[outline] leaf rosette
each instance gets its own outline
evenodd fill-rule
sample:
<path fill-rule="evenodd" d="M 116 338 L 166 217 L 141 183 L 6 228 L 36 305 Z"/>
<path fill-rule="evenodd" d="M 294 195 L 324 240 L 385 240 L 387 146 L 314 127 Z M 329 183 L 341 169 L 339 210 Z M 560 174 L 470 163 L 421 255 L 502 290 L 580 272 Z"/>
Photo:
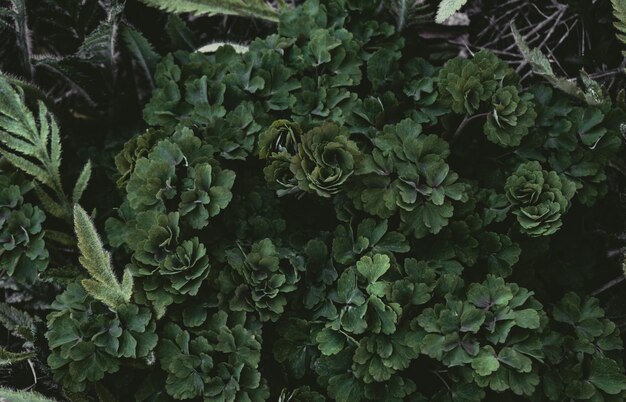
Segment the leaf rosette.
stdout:
<path fill-rule="evenodd" d="M 528 93 L 520 94 L 515 86 L 507 86 L 497 90 L 492 99 L 492 111 L 488 116 L 484 128 L 485 134 L 490 141 L 501 146 L 506 147 L 518 146 L 521 142 L 522 138 L 528 134 L 529 128 L 533 126 L 536 117 L 536 113 L 532 102 L 532 95 Z"/>
<path fill-rule="evenodd" d="M 346 182 L 354 173 L 360 158 L 360 152 L 355 142 L 349 139 L 349 132 L 344 128 L 332 123 L 328 123 L 310 130 L 304 134 L 298 147 L 298 153 L 293 157 L 291 167 L 301 189 L 308 192 L 316 192 L 319 196 L 327 198 L 338 193 Z"/>
<path fill-rule="evenodd" d="M 505 184 L 506 195 L 513 208 L 513 213 L 516 217 L 522 231 L 531 236 L 553 235 L 562 225 L 561 216 L 565 213 L 575 192 L 575 184 L 564 177 L 559 176 L 556 172 L 543 170 L 541 164 L 535 160 L 520 165 L 517 169 L 507 180 Z"/>

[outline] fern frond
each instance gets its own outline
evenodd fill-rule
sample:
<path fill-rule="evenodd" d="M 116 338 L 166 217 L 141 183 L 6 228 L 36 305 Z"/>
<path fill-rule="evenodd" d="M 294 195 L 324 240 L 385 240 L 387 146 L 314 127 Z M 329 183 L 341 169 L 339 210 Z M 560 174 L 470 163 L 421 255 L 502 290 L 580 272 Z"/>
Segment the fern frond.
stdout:
<path fill-rule="evenodd" d="M 541 76 L 553 86 L 558 89 L 570 95 L 578 98 L 592 106 L 596 106 L 606 101 L 604 94 L 599 84 L 594 81 L 583 72 L 583 81 L 587 91 L 582 90 L 575 81 L 555 75 L 549 60 L 540 50 L 535 48 L 531 49 L 513 23 L 511 28 L 515 42 L 524 58 L 530 65 L 534 73 Z"/>
<path fill-rule="evenodd" d="M 54 102 L 42 89 L 35 84 L 24 80 L 17 77 L 13 75 L 0 71 L 0 78 L 6 80 L 9 84 L 20 87 L 24 92 L 26 96 L 37 99 L 43 101 L 47 105 L 52 105 Z"/>
<path fill-rule="evenodd" d="M 392 14 L 396 22 L 396 27 L 398 31 L 402 31 L 406 27 L 412 24 L 430 22 L 432 19 L 432 13 L 430 9 L 429 4 L 426 0 L 387 0 L 386 6 L 391 14 Z"/>
<path fill-rule="evenodd" d="M 614 27 L 618 32 L 616 36 L 624 44 L 626 44 L 626 0 L 611 0 L 613 8 L 614 22 Z M 626 57 L 626 50 L 621 53 Z"/>
<path fill-rule="evenodd" d="M 76 56 L 83 59 L 87 59 L 97 63 L 101 63 L 108 66 L 114 66 L 116 54 L 116 43 L 119 20 L 125 6 L 116 4 L 108 10 L 107 18 L 100 23 L 89 35 L 87 35 L 77 51 Z"/>
<path fill-rule="evenodd" d="M 157 61 L 159 60 L 159 55 L 155 52 L 153 47 L 147 39 L 138 31 L 129 26 L 123 26 L 121 30 L 121 36 L 134 62 L 143 72 L 145 76 L 149 81 L 151 86 L 153 86 L 152 76 L 156 68 Z"/>
<path fill-rule="evenodd" d="M 76 243 L 74 237 L 69 235 L 66 233 L 54 230 L 46 229 L 45 234 L 46 239 L 48 239 L 61 245 L 70 247 L 75 246 Z"/>
<path fill-rule="evenodd" d="M 36 392 L 32 391 L 29 392 L 25 391 L 12 390 L 4 387 L 0 387 L 0 401 L 23 402 L 55 402 L 55 400 L 47 398 L 40 394 Z"/>
<path fill-rule="evenodd" d="M 89 294 L 96 299 L 99 300 L 111 308 L 115 309 L 124 304 L 129 302 L 132 294 L 132 288 L 133 282 L 132 277 L 129 271 L 125 270 L 121 285 L 118 281 L 113 272 L 110 255 L 105 249 L 90 218 L 84 209 L 77 204 L 74 205 L 74 220 L 75 230 L 78 242 L 78 247 L 81 253 L 79 260 L 81 264 L 88 272 L 92 279 L 84 279 L 81 284 Z"/>
<path fill-rule="evenodd" d="M 140 0 L 146 4 L 169 12 L 178 13 L 192 13 L 196 15 L 230 15 L 257 18 L 273 22 L 278 22 L 280 10 L 264 0 Z M 282 1 L 282 7 L 287 6 Z"/>
<path fill-rule="evenodd" d="M 12 352 L 8 351 L 1 347 L 0 348 L 0 367 L 11 365 L 31 358 L 35 357 L 35 352 Z"/>
<path fill-rule="evenodd" d="M 30 342 L 34 341 L 34 321 L 28 314 L 17 309 L 5 303 L 0 303 L 0 323 L 15 336 Z"/>
<path fill-rule="evenodd" d="M 34 116 L 25 103 L 23 90 L 19 87 L 14 87 L 6 79 L 0 79 L 0 131 L 4 134 L 0 140 L 3 146 L 0 153 L 12 163 L 32 176 L 40 182 L 56 190 L 61 191 L 59 170 L 61 161 L 58 128 L 55 121 L 43 102 L 38 102 L 39 114 L 39 127 Z"/>
<path fill-rule="evenodd" d="M 78 94 L 83 99 L 91 106 L 95 107 L 97 104 L 86 87 L 85 83 L 81 82 L 81 73 L 80 69 L 81 63 L 89 63 L 75 56 L 68 56 L 64 58 L 61 58 L 53 56 L 36 56 L 33 61 L 36 67 L 45 69 L 51 73 L 56 75 L 68 84 L 74 92 Z"/>
<path fill-rule="evenodd" d="M 77 204 L 85 191 L 91 176 L 91 163 L 92 162 L 88 161 L 83 168 L 75 184 L 74 189 L 72 195 L 72 201 Z"/>
<path fill-rule="evenodd" d="M 44 102 L 38 100 L 36 116 L 27 106 L 23 89 L 4 75 L 0 74 L 0 155 L 17 168 L 28 174 L 54 194 L 54 198 L 43 188 L 36 186 L 36 192 L 40 199 L 45 210 L 53 215 L 71 223 L 72 209 L 72 202 L 65 194 L 61 181 L 60 169 L 62 157 L 62 152 L 59 128 L 53 116 L 48 110 Z M 89 180 L 91 169 L 90 165 L 84 168 L 75 187 L 75 193 L 83 193 Z"/>
<path fill-rule="evenodd" d="M 16 36 L 22 59 L 22 63 L 24 68 L 24 72 L 27 79 L 32 79 L 34 71 L 31 60 L 32 56 L 32 43 L 30 31 L 28 26 L 27 17 L 26 0 L 10 0 L 11 6 L 11 10 L 6 14 L 10 14 L 14 23 L 14 31 Z"/>
<path fill-rule="evenodd" d="M 192 51 L 197 49 L 197 41 L 192 32 L 180 18 L 174 14 L 170 14 L 168 18 L 165 28 L 169 38 L 173 45 L 177 48 L 190 50 Z"/>
<path fill-rule="evenodd" d="M 467 3 L 467 0 L 442 0 L 439 5 L 436 16 L 435 21 L 440 24 L 442 23 L 450 17 L 455 13 L 461 9 L 461 7 Z"/>

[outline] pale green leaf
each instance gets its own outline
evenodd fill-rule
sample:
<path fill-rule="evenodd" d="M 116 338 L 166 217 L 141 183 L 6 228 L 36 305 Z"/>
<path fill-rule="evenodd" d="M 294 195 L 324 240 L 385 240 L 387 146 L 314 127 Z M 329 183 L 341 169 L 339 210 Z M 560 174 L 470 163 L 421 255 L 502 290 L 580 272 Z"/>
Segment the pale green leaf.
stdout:
<path fill-rule="evenodd" d="M 461 7 L 467 3 L 467 0 L 442 0 L 439 5 L 438 8 L 435 20 L 437 23 L 441 24 L 455 13 L 461 9 Z"/>
<path fill-rule="evenodd" d="M 271 3 L 264 0 L 140 0 L 148 5 L 156 7 L 169 12 L 180 13 L 192 13 L 196 15 L 231 15 L 249 17 L 262 19 L 274 22 L 278 22 L 279 9 L 275 7 Z"/>
<path fill-rule="evenodd" d="M 92 162 L 88 161 L 83 168 L 78 178 L 73 191 L 72 199 L 74 203 L 78 203 L 88 184 L 91 176 L 91 163 Z"/>

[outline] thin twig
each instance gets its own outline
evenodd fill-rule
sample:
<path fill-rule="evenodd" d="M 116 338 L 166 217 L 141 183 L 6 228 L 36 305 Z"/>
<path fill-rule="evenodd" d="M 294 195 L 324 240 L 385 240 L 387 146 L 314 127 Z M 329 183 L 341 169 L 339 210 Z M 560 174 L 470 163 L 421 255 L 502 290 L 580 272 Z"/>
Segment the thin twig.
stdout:
<path fill-rule="evenodd" d="M 593 296 L 596 296 L 601 293 L 620 283 L 625 280 L 626 280 L 626 276 L 623 274 L 606 283 L 592 293 Z"/>
<path fill-rule="evenodd" d="M 38 382 L 38 379 L 34 365 L 31 359 L 28 359 L 27 362 L 30 368 L 31 372 L 32 373 L 34 382 L 29 386 L 25 389 L 26 391 L 30 390 L 36 386 Z"/>
<path fill-rule="evenodd" d="M 466 116 L 462 122 L 459 125 L 455 131 L 451 138 L 453 140 L 457 138 L 461 133 L 466 126 L 472 121 L 479 118 L 487 116 L 490 113 L 484 112 L 486 113 L 482 113 L 474 115 L 470 117 Z"/>

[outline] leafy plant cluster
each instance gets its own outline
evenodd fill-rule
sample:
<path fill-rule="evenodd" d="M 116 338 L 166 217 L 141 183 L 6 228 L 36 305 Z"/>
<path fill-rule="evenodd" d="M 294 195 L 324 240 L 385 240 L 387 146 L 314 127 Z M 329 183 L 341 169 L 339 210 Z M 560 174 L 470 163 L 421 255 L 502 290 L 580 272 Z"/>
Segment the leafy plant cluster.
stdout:
<path fill-rule="evenodd" d="M 115 211 L 88 212 L 78 204 L 88 184 L 92 167 L 87 163 L 68 197 L 60 180 L 60 131 L 43 103 L 29 104 L 20 88 L 5 79 L 0 87 L 0 151 L 7 162 L 0 171 L 0 183 L 9 190 L 0 195 L 0 268 L 16 283 L 46 282 L 62 287 L 42 322 L 16 326 L 16 312 L 0 313 L 0 321 L 7 329 L 43 327 L 43 339 L 26 336 L 25 354 L 1 349 L 11 363 L 43 359 L 55 384 L 51 393 L 74 401 L 93 396 L 99 400 L 308 401 L 620 401 L 626 398 L 623 346 L 618 324 L 607 317 L 597 298 L 576 293 L 557 282 L 548 293 L 540 286 L 542 270 L 563 272 L 549 264 L 552 252 L 576 230 L 575 214 L 598 210 L 609 189 L 612 165 L 621 151 L 626 106 L 622 95 L 612 100 L 593 79 L 583 76 L 585 91 L 557 85 L 548 73 L 528 86 L 509 65 L 487 50 L 467 58 L 455 57 L 438 67 L 423 56 L 392 17 L 382 19 L 378 1 L 308 0 L 296 7 L 250 2 L 277 23 L 276 33 L 252 41 L 244 50 L 226 44 L 210 54 L 180 50 L 163 57 L 155 69 L 153 93 L 143 112 L 148 129 L 127 141 L 114 159 L 122 202 Z M 44 234 L 80 255 L 63 268 L 52 264 Z M 73 235 L 45 227 L 46 214 L 73 225 Z M 530 63 L 549 68 L 535 51 Z M 93 220 L 106 222 L 100 238 Z M 441 6 L 458 9 L 463 2 L 443 2 Z M 222 12 L 208 0 L 206 13 Z M 24 395 L 6 390 L 6 396 L 18 400 Z M 230 14 L 251 15 L 242 8 Z M 522 52 L 533 52 L 520 40 Z M 245 2 L 233 1 L 231 11 Z"/>

